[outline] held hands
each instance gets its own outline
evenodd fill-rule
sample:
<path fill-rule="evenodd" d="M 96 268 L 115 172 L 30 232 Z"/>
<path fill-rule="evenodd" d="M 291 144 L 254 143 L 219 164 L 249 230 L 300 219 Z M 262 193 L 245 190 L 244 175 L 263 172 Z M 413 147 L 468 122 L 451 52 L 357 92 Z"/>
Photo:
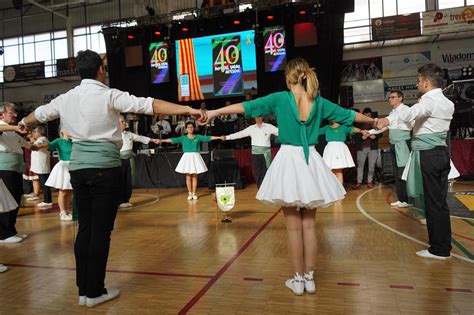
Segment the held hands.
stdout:
<path fill-rule="evenodd" d="M 160 144 L 161 141 L 158 139 L 151 139 L 150 142 L 153 142 L 155 144 Z"/>
<path fill-rule="evenodd" d="M 207 117 L 207 112 L 199 109 L 195 109 L 191 108 L 190 107 L 189 114 L 198 124 L 202 124 L 204 122 L 208 120 Z"/>
<path fill-rule="evenodd" d="M 389 124 L 389 120 L 386 118 L 381 118 L 380 120 L 379 118 L 376 124 L 376 128 L 379 130 L 383 128 L 388 126 Z"/>
<path fill-rule="evenodd" d="M 200 119 L 198 123 L 200 125 L 205 125 L 209 123 L 211 121 L 216 117 L 220 115 L 219 114 L 217 111 L 218 110 L 210 110 L 205 112 L 205 119 Z"/>
<path fill-rule="evenodd" d="M 365 139 L 370 135 L 369 131 L 365 130 L 361 130 L 361 133 L 364 139 Z"/>

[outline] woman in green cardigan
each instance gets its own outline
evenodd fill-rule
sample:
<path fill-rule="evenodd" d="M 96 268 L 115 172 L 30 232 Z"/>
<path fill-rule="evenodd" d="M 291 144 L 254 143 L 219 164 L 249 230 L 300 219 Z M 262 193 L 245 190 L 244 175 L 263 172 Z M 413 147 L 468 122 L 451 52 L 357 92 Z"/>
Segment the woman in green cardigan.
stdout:
<path fill-rule="evenodd" d="M 354 121 L 366 123 L 376 123 L 376 119 L 371 118 L 341 107 L 325 99 L 318 95 L 319 83 L 315 72 L 304 59 L 296 58 L 287 63 L 285 74 L 288 91 L 277 92 L 255 100 L 228 106 L 207 112 L 207 122 L 220 115 L 244 113 L 246 118 L 261 116 L 274 113 L 277 120 L 279 131 L 278 139 L 282 145 L 266 174 L 256 198 L 264 202 L 283 208 L 287 225 L 289 253 L 295 276 L 284 283 L 295 295 L 301 295 L 305 292 L 314 293 L 316 289 L 314 280 L 317 246 L 315 226 L 315 216 L 317 207 L 326 207 L 345 197 L 345 190 L 314 148 L 318 138 L 318 134 L 322 118 L 346 125 L 352 125 Z"/>
<path fill-rule="evenodd" d="M 187 122 L 186 125 L 187 134 L 177 138 L 174 138 L 159 140 L 159 143 L 180 143 L 182 146 L 183 154 L 175 170 L 175 171 L 186 175 L 186 184 L 188 191 L 188 195 L 187 200 L 198 200 L 196 193 L 198 182 L 198 174 L 203 173 L 208 171 L 206 165 L 199 152 L 201 142 L 209 142 L 212 140 L 222 139 L 222 137 L 195 135 L 194 132 L 195 127 L 193 122 Z"/>

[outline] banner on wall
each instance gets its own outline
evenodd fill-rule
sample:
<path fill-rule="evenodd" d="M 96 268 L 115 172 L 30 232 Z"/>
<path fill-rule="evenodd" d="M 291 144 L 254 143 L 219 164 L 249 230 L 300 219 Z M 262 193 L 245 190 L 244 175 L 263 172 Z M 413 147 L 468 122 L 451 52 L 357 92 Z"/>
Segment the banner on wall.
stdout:
<path fill-rule="evenodd" d="M 372 39 L 375 41 L 395 39 L 418 36 L 421 34 L 420 21 L 420 13 L 412 13 L 414 14 L 392 16 L 379 18 L 371 19 L 372 33 Z"/>
<path fill-rule="evenodd" d="M 64 77 L 75 76 L 79 75 L 79 74 L 76 68 L 76 61 L 75 57 L 69 57 L 71 58 L 57 59 L 56 64 L 56 69 L 57 77 Z"/>
<path fill-rule="evenodd" d="M 383 78 L 391 78 L 413 76 L 418 76 L 418 68 L 426 64 L 431 62 L 431 51 L 416 53 L 382 57 L 383 71 Z"/>
<path fill-rule="evenodd" d="M 379 79 L 377 80 L 362 81 L 354 82 L 352 86 L 353 88 L 353 97 L 354 103 L 362 103 L 369 102 L 382 101 L 385 99 L 384 90 L 384 79 Z"/>
<path fill-rule="evenodd" d="M 212 76 L 213 78 L 213 87 L 214 95 L 221 96 L 236 94 L 243 94 L 243 74 L 241 52 L 240 34 L 235 36 L 214 38 L 212 40 L 212 50 L 214 63 Z"/>
<path fill-rule="evenodd" d="M 4 78 L 4 82 L 11 82 L 28 80 L 45 78 L 45 65 L 44 61 L 40 62 L 28 63 L 23 64 L 4 66 L 3 70 Z"/>
<path fill-rule="evenodd" d="M 169 43 L 163 41 L 161 42 L 151 43 L 149 47 L 151 75 L 151 82 L 154 84 L 158 84 L 162 83 L 169 82 L 169 68 L 168 51 Z"/>
<path fill-rule="evenodd" d="M 341 76 L 341 82 L 349 82 L 371 80 L 382 79 L 382 57 L 372 57 L 374 58 L 369 58 L 353 60 L 349 60 L 343 61 L 343 68 Z"/>
<path fill-rule="evenodd" d="M 388 99 L 390 90 L 399 90 L 403 92 L 405 99 L 417 99 L 419 93 L 416 86 L 418 77 L 414 76 L 415 77 L 406 77 L 387 79 L 384 80 L 385 95 L 385 99 Z"/>
<path fill-rule="evenodd" d="M 265 45 L 264 48 L 265 72 L 272 72 L 284 70 L 286 65 L 286 53 L 285 34 L 285 30 L 283 26 L 277 26 L 275 27 L 270 27 L 264 28 L 263 35 Z"/>
<path fill-rule="evenodd" d="M 471 48 L 461 48 L 445 50 L 440 50 L 435 53 L 433 57 L 435 63 L 442 68 L 453 69 L 459 69 L 465 66 L 474 64 L 474 46 Z"/>
<path fill-rule="evenodd" d="M 463 7 L 425 12 L 422 13 L 422 35 L 436 35 L 442 33 L 448 33 L 466 31 L 474 30 L 474 6 Z"/>

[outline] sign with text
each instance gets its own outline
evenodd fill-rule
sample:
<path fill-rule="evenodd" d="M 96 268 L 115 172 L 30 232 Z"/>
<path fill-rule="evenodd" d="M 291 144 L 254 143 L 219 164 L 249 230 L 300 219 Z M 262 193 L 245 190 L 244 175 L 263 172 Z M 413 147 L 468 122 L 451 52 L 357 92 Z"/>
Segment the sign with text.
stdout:
<path fill-rule="evenodd" d="M 383 78 L 391 78 L 411 76 L 418 76 L 418 68 L 426 64 L 431 62 L 431 51 L 408 54 L 389 56 L 385 56 L 382 58 L 383 68 Z"/>
<path fill-rule="evenodd" d="M 214 95 L 221 96 L 243 93 L 243 74 L 241 52 L 240 34 L 235 36 L 213 38 L 212 41 L 213 65 L 213 87 Z"/>
<path fill-rule="evenodd" d="M 442 68 L 453 69 L 459 69 L 465 66 L 474 65 L 474 46 L 470 48 L 461 48 L 445 50 L 440 50 L 435 53 L 433 58 L 436 64 Z"/>
<path fill-rule="evenodd" d="M 380 101 L 384 101 L 384 82 L 383 78 L 378 80 L 374 80 L 354 82 L 352 86 L 353 88 L 353 97 L 354 103 L 360 103 Z"/>
<path fill-rule="evenodd" d="M 388 99 L 390 90 L 398 90 L 402 91 L 404 95 L 404 99 L 417 99 L 419 93 L 416 86 L 418 77 L 417 76 L 413 77 L 406 77 L 386 79 L 384 80 L 385 84 L 385 99 Z"/>
<path fill-rule="evenodd" d="M 157 84 L 162 83 L 169 82 L 169 73 L 168 50 L 168 42 L 163 42 L 151 43 L 149 47 L 150 58 L 151 76 L 151 80 L 153 84 Z"/>
<path fill-rule="evenodd" d="M 277 71 L 284 70 L 286 65 L 286 53 L 285 34 L 285 30 L 283 26 L 278 26 L 274 27 L 266 27 L 263 32 L 264 44 L 265 42 L 264 49 L 265 71 L 268 72 L 273 72 Z"/>
<path fill-rule="evenodd" d="M 56 69 L 57 77 L 61 77 L 78 76 L 79 74 L 76 68 L 76 61 L 75 57 L 69 57 L 71 58 L 57 59 L 56 64 Z"/>
<path fill-rule="evenodd" d="M 425 12 L 422 13 L 422 35 L 437 35 L 441 33 L 448 33 L 466 31 L 474 30 L 474 6 L 463 7 Z"/>
<path fill-rule="evenodd" d="M 28 80 L 45 78 L 45 65 L 44 61 L 40 62 L 28 63 L 23 64 L 15 65 L 4 66 L 3 70 L 4 76 L 4 82 L 11 82 Z"/>
<path fill-rule="evenodd" d="M 372 39 L 375 41 L 395 39 L 418 36 L 421 34 L 420 21 L 420 13 L 412 13 L 414 14 L 392 16 L 372 19 L 371 21 L 372 29 Z"/>

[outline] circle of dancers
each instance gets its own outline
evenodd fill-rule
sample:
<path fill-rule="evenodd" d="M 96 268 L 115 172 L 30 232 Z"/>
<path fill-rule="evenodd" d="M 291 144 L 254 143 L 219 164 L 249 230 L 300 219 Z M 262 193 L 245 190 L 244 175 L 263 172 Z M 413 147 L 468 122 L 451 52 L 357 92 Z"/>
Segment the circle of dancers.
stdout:
<path fill-rule="evenodd" d="M 342 169 L 355 166 L 345 142 L 346 134 L 360 133 L 366 139 L 388 128 L 397 174 L 397 201 L 394 205 L 407 205 L 410 198 L 421 200 L 427 225 L 430 247 L 415 254 L 422 257 L 443 260 L 450 257 L 451 248 L 449 211 L 446 199 L 450 161 L 446 143 L 447 133 L 454 110 L 454 104 L 443 96 L 441 89 L 441 69 L 432 63 L 419 68 L 418 89 L 423 95 L 417 104 L 409 108 L 402 104 L 403 96 L 399 91 L 391 91 L 389 101 L 394 109 L 387 118 L 377 119 L 340 106 L 320 96 L 317 74 L 304 59 L 296 58 L 288 62 L 285 71 L 287 90 L 213 110 L 197 109 L 149 97 L 136 97 L 125 92 L 106 86 L 106 71 L 99 55 L 91 50 L 78 52 L 77 69 L 82 79 L 81 84 L 37 109 L 19 122 L 14 105 L 8 102 L 0 106 L 0 245 L 22 242 L 28 236 L 18 232 L 15 227 L 22 194 L 23 148 L 32 150 L 29 169 L 35 173 L 44 198 L 39 207 L 52 207 L 50 187 L 59 189 L 60 220 L 71 221 L 72 203 L 77 210 L 79 228 L 74 246 L 79 305 L 92 307 L 120 296 L 119 288 L 105 288 L 105 277 L 111 235 L 118 208 L 131 207 L 131 171 L 130 162 L 133 141 L 181 144 L 183 153 L 175 172 L 185 174 L 189 200 L 197 200 L 198 174 L 206 172 L 207 168 L 199 152 L 200 143 L 216 140 L 227 141 L 251 136 L 254 173 L 258 187 L 256 199 L 267 204 L 282 208 L 286 223 L 290 264 L 292 268 L 292 276 L 283 284 L 295 295 L 316 292 L 315 269 L 317 263 L 316 214 L 318 208 L 327 207 L 344 198 L 346 192 L 343 186 Z M 179 137 L 167 139 L 154 139 L 139 136 L 125 130 L 125 120 L 121 113 L 191 116 L 199 125 L 205 125 L 217 117 L 242 114 L 247 118 L 256 118 L 256 123 L 244 130 L 227 136 L 204 136 L 195 134 L 196 125 L 192 122 L 183 123 L 187 133 Z M 45 137 L 43 127 L 34 127 L 31 137 L 34 143 L 26 142 L 23 137 L 30 128 L 57 119 L 61 122 L 60 137 L 49 143 Z M 277 134 L 281 147 L 272 162 L 269 136 Z M 315 148 L 319 135 L 325 135 L 328 144 L 322 158 Z M 50 172 L 49 155 L 52 150 L 59 151 L 59 161 Z M 275 116 L 279 128 L 263 122 L 262 117 L 271 114 Z M 369 130 L 354 127 L 353 123 L 361 123 L 374 128 Z M 37 187 L 29 198 L 39 198 Z M 329 125 L 321 127 L 322 120 L 330 121 Z M 8 268 L 0 264 L 0 273 Z M 74 202 L 70 201 L 73 190 Z"/>

